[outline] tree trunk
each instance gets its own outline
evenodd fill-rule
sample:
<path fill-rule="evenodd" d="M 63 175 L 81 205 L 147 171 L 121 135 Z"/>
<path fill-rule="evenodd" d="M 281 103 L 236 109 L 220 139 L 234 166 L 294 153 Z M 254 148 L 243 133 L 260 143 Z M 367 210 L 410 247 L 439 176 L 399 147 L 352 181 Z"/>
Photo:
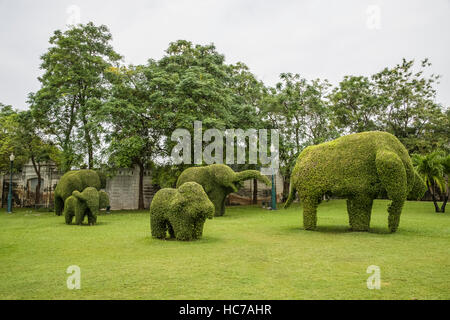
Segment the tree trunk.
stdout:
<path fill-rule="evenodd" d="M 445 210 L 446 204 L 448 200 L 448 193 L 444 198 L 443 205 L 442 203 L 441 210 L 439 210 L 443 213 L 445 213 Z"/>
<path fill-rule="evenodd" d="M 287 199 L 289 195 L 290 185 L 290 181 L 286 178 L 284 178 L 283 181 L 283 201 L 284 203 Z"/>
<path fill-rule="evenodd" d="M 445 209 L 449 196 L 449 191 L 448 176 L 447 176 L 445 181 L 445 185 L 446 189 L 443 193 L 444 198 L 443 203 L 441 207 L 441 212 L 444 213 L 445 213 Z"/>
<path fill-rule="evenodd" d="M 434 193 L 434 188 L 432 188 L 428 182 L 427 180 L 427 185 L 432 197 L 433 202 L 435 207 L 435 212 L 439 213 L 441 211 L 437 202 L 437 200 Z"/>
<path fill-rule="evenodd" d="M 144 166 L 143 164 L 139 164 L 139 192 L 138 209 L 140 210 L 144 210 L 144 201 L 143 186 L 144 170 Z"/>
<path fill-rule="evenodd" d="M 254 205 L 257 204 L 258 196 L 257 198 L 258 188 L 257 179 L 253 179 L 253 198 L 252 202 Z"/>
<path fill-rule="evenodd" d="M 33 155 L 32 157 L 31 155 L 31 160 L 38 180 L 37 183 L 37 185 L 35 191 L 35 205 L 40 203 L 40 199 L 41 179 L 40 165 L 41 164 L 37 165 Z"/>
<path fill-rule="evenodd" d="M 84 136 L 86 143 L 88 154 L 88 169 L 93 169 L 94 166 L 93 161 L 93 145 L 92 140 L 88 126 L 88 124 L 85 113 L 82 116 L 83 127 L 84 132 Z"/>

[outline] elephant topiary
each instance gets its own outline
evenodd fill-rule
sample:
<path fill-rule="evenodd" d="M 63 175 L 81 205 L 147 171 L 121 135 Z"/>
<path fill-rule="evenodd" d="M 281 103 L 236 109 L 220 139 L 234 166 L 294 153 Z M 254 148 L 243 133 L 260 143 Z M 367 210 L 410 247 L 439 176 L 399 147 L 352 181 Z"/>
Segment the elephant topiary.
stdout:
<path fill-rule="evenodd" d="M 166 239 L 167 230 L 171 238 L 184 241 L 199 239 L 202 237 L 204 223 L 207 218 L 212 219 L 214 214 L 214 207 L 202 187 L 198 184 L 194 182 L 189 182 L 182 185 L 177 189 L 167 188 L 159 190 L 155 195 L 150 205 L 151 231 L 153 237 L 161 239 Z"/>
<path fill-rule="evenodd" d="M 98 191 L 92 187 L 88 187 L 81 192 L 77 191 L 73 191 L 73 194 L 66 199 L 64 207 L 64 213 L 66 224 L 71 224 L 74 216 L 75 216 L 75 224 L 80 225 L 82 224 L 86 216 L 88 217 L 88 222 L 90 226 L 96 223 L 98 214 L 100 209 L 105 208 L 109 205 L 109 198 L 106 192 L 102 191 Z"/>
<path fill-rule="evenodd" d="M 88 187 L 93 187 L 98 190 L 105 188 L 106 184 L 106 180 L 104 175 L 97 172 L 93 170 L 79 170 L 77 171 L 70 171 L 63 175 L 63 176 L 58 183 L 55 189 L 54 196 L 55 211 L 56 215 L 61 215 L 64 209 L 65 202 L 68 197 L 72 196 L 73 190 L 82 191 Z"/>
<path fill-rule="evenodd" d="M 373 200 L 382 194 L 386 194 L 391 201 L 388 207 L 388 225 L 391 232 L 395 232 L 399 225 L 402 208 L 407 196 L 417 199 L 423 196 L 425 189 L 424 182 L 417 174 L 413 168 L 411 160 L 406 149 L 396 137 L 386 132 L 365 132 L 345 136 L 332 141 L 313 146 L 307 147 L 299 156 L 291 176 L 291 187 L 289 196 L 285 205 L 286 209 L 293 200 L 297 191 L 303 206 L 303 223 L 306 230 L 315 229 L 317 221 L 316 210 L 321 198 L 326 194 L 347 198 L 347 208 L 351 229 L 355 231 L 369 231 Z"/>
<path fill-rule="evenodd" d="M 182 172 L 177 181 L 177 187 L 178 187 L 187 182 L 197 182 L 202 186 L 215 207 L 215 216 L 223 216 L 225 212 L 225 199 L 230 193 L 237 192 L 243 185 L 243 181 L 251 179 L 256 179 L 270 186 L 271 184 L 270 180 L 259 172 L 255 170 L 247 170 L 236 173 L 229 166 L 222 164 L 215 164 L 201 167 L 192 167 L 187 169 Z"/>

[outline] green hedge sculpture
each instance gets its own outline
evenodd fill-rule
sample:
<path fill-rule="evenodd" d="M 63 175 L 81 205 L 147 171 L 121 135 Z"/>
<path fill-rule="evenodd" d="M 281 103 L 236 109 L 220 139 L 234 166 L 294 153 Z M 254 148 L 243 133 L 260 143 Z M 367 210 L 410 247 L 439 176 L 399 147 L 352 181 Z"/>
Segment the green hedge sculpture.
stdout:
<path fill-rule="evenodd" d="M 82 191 L 88 187 L 93 187 L 98 190 L 105 188 L 106 182 L 104 175 L 103 174 L 101 180 L 99 173 L 93 170 L 79 170 L 77 171 L 70 171 L 63 175 L 63 176 L 58 183 L 55 189 L 54 198 L 55 212 L 58 216 L 62 214 L 64 207 L 65 202 L 68 197 L 72 196 L 73 191 Z"/>
<path fill-rule="evenodd" d="M 186 241 L 200 239 L 203 232 L 203 228 L 206 218 L 212 219 L 214 214 L 214 207 L 201 186 L 194 182 L 189 182 L 182 185 L 177 189 L 169 188 L 165 188 L 158 191 L 153 198 L 150 206 L 151 228 L 151 233 L 154 238 L 165 239 L 168 231 L 171 238 L 176 238 L 177 240 Z"/>
<path fill-rule="evenodd" d="M 74 191 L 73 194 L 66 199 L 64 207 L 64 213 L 66 224 L 71 224 L 73 220 L 73 217 L 75 217 L 75 224 L 81 225 L 87 215 L 89 225 L 94 225 L 97 221 L 97 216 L 100 209 L 105 208 L 109 205 L 109 198 L 106 192 L 102 191 L 98 191 L 92 187 L 88 187 L 81 192 L 77 191 Z"/>
<path fill-rule="evenodd" d="M 324 194 L 346 198 L 350 226 L 353 231 L 369 231 L 371 214 L 373 200 L 379 195 L 386 194 L 391 201 L 388 207 L 388 225 L 391 232 L 395 232 L 398 228 L 403 205 L 407 197 L 418 199 L 423 196 L 425 189 L 424 182 L 417 174 L 413 168 L 411 160 L 406 149 L 396 137 L 386 132 L 366 132 L 344 136 L 333 141 L 313 146 L 307 147 L 299 156 L 291 176 L 291 189 L 285 208 L 289 207 L 297 191 L 303 206 L 303 222 L 305 230 L 312 230 L 316 228 L 317 221 L 316 210 Z"/>
<path fill-rule="evenodd" d="M 260 174 L 260 172 L 255 170 L 247 170 L 236 173 L 229 166 L 222 164 L 215 164 L 201 167 L 192 167 L 184 170 L 177 180 L 177 187 L 178 187 L 187 182 L 196 182 L 202 186 L 215 208 L 215 216 L 223 216 L 225 212 L 225 199 L 230 193 L 237 192 L 243 185 L 243 181 L 251 179 L 256 179 L 270 186 L 271 184 L 270 180 L 266 177 Z"/>

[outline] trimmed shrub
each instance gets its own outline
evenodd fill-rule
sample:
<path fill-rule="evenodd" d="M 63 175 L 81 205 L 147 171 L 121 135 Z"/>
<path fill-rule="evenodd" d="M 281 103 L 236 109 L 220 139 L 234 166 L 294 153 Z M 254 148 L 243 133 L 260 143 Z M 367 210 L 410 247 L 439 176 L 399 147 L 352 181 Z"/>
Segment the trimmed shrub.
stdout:
<path fill-rule="evenodd" d="M 212 219 L 214 214 L 214 207 L 201 186 L 194 182 L 189 182 L 182 185 L 177 189 L 167 188 L 159 190 L 154 196 L 150 206 L 150 215 L 151 233 L 154 238 L 165 239 L 168 231 L 170 237 L 178 240 L 185 241 L 200 239 L 202 236 L 204 223 L 207 218 Z"/>
<path fill-rule="evenodd" d="M 97 216 L 99 212 L 99 209 L 104 208 L 109 204 L 109 198 L 105 191 L 98 191 L 94 187 L 89 187 L 80 192 L 75 190 L 72 195 L 67 198 L 65 202 L 64 208 L 64 212 L 65 220 L 67 224 L 71 224 L 74 216 L 75 218 L 75 224 L 81 225 L 87 215 L 89 225 L 94 225 L 97 221 Z"/>
<path fill-rule="evenodd" d="M 306 148 L 299 156 L 291 176 L 291 190 L 285 206 L 287 208 L 293 200 L 297 191 L 303 206 L 303 223 L 306 230 L 315 229 L 317 224 L 316 209 L 324 194 L 333 195 L 347 199 L 347 208 L 351 229 L 355 231 L 365 231 L 369 230 L 372 205 L 374 199 L 385 192 L 391 201 L 388 207 L 388 225 L 391 232 L 395 232 L 398 227 L 402 208 L 408 194 L 414 191 L 414 197 L 423 196 L 424 189 L 419 185 L 424 182 L 417 179 L 411 160 L 406 149 L 396 137 L 386 132 L 365 132 L 342 137 L 333 141 Z"/>
<path fill-rule="evenodd" d="M 104 191 L 99 191 L 99 209 L 103 209 L 108 207 L 109 205 L 110 207 L 110 202 L 108 194 Z"/>
<path fill-rule="evenodd" d="M 54 197 L 55 207 L 55 213 L 60 216 L 63 211 L 65 200 L 72 195 L 73 191 L 82 191 L 88 187 L 93 187 L 98 190 L 100 190 L 102 185 L 101 179 L 96 171 L 92 170 L 79 170 L 77 171 L 70 171 L 63 175 L 63 176 L 58 183 L 55 189 Z"/>
<path fill-rule="evenodd" d="M 267 185 L 271 185 L 270 179 L 260 174 L 260 172 L 255 170 L 247 170 L 236 173 L 229 166 L 222 164 L 215 164 L 201 167 L 192 167 L 184 170 L 178 179 L 177 186 L 178 187 L 187 182 L 196 182 L 202 186 L 215 208 L 215 216 L 223 216 L 225 212 L 225 202 L 226 198 L 230 193 L 237 192 L 243 185 L 243 181 L 251 179 L 256 179 L 263 182 Z"/>

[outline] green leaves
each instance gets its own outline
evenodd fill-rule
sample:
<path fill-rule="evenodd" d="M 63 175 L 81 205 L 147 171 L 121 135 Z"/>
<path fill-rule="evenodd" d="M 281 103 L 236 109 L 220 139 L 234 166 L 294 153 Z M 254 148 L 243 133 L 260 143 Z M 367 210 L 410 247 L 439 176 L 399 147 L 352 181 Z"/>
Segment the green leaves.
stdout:
<path fill-rule="evenodd" d="M 120 55 L 115 52 L 110 44 L 112 37 L 106 26 L 96 26 L 91 22 L 87 24 L 71 28 L 63 32 L 58 29 L 50 39 L 51 46 L 41 58 L 42 62 L 41 67 L 45 72 L 39 79 L 42 88 L 29 96 L 32 112 L 40 127 L 45 128 L 46 133 L 54 137 L 63 152 L 62 168 L 65 172 L 73 166 L 78 166 L 85 160 L 76 155 L 86 153 L 89 168 L 94 167 L 94 145 L 99 144 L 100 136 L 97 114 L 108 95 L 109 84 L 105 73 L 121 59 Z"/>

